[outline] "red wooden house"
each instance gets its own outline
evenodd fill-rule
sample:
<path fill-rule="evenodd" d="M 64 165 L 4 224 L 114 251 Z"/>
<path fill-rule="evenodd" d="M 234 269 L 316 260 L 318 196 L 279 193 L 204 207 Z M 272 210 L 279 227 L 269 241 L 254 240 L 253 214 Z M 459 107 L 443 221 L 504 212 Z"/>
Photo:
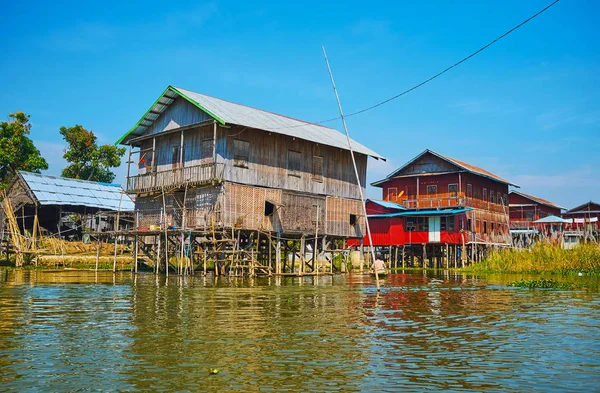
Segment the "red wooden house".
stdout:
<path fill-rule="evenodd" d="M 473 259 L 478 258 L 491 246 L 510 246 L 508 196 L 508 187 L 516 185 L 490 172 L 475 166 L 440 154 L 430 150 L 426 150 L 382 180 L 372 183 L 372 186 L 381 187 L 383 195 L 384 212 L 374 212 L 373 208 L 379 203 L 373 200 L 367 205 L 374 246 L 408 246 L 412 255 L 425 256 L 457 257 L 460 252 L 458 248 L 462 249 L 463 256 L 469 255 Z M 389 211 L 389 202 L 397 206 L 397 211 Z M 369 245 L 369 240 L 365 237 L 362 244 Z"/>
<path fill-rule="evenodd" d="M 587 232 L 596 238 L 598 238 L 600 234 L 600 204 L 591 201 L 571 209 L 564 213 L 562 217 L 573 220 L 572 224 L 568 225 L 568 229 Z"/>
<path fill-rule="evenodd" d="M 513 190 L 509 194 L 510 229 L 529 229 L 537 226 L 533 222 L 542 218 L 550 216 L 555 216 L 560 217 L 561 211 L 565 209 L 560 206 L 541 198 Z"/>

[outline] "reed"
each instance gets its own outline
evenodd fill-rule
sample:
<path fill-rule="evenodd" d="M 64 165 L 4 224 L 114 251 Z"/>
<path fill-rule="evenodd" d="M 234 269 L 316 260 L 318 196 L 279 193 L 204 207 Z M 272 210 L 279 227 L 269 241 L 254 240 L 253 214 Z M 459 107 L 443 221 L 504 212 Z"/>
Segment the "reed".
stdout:
<path fill-rule="evenodd" d="M 593 243 L 580 245 L 571 250 L 566 250 L 556 245 L 546 244 L 538 244 L 528 250 L 505 249 L 491 252 L 485 260 L 462 270 L 478 273 L 485 272 L 528 273 L 536 274 L 541 273 L 572 274 L 582 273 L 600 275 L 600 245 Z"/>

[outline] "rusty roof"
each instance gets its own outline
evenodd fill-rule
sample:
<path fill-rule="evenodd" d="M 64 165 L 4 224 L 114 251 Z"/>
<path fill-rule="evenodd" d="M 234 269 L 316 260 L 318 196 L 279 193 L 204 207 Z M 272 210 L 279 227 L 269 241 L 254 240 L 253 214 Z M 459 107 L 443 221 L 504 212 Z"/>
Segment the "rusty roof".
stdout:
<path fill-rule="evenodd" d="M 563 207 L 541 198 L 532 195 L 517 191 L 511 191 L 510 194 L 514 194 L 519 195 L 540 204 L 559 209 L 564 210 L 565 208 Z"/>
<path fill-rule="evenodd" d="M 385 179 L 372 183 L 373 186 L 379 185 L 388 180 L 394 177 L 405 168 L 426 154 L 431 154 L 444 160 L 467 172 L 479 175 L 501 183 L 502 183 L 519 188 L 519 186 L 482 168 L 476 166 L 438 153 L 431 150 L 427 149 L 417 156 L 401 167 L 397 169 L 389 175 Z"/>

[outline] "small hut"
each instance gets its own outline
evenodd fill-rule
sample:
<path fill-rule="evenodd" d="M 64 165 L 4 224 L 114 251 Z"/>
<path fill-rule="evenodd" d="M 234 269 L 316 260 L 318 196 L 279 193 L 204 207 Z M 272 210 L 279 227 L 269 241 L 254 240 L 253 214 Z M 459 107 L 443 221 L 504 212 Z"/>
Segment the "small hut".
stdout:
<path fill-rule="evenodd" d="M 116 212 L 131 212 L 134 208 L 134 202 L 123 190 L 120 185 L 79 180 L 20 171 L 15 176 L 5 191 L 6 199 L 2 202 L 0 229 L 4 234 L 3 239 L 10 231 L 10 219 L 18 226 L 20 233 L 54 235 L 68 239 L 79 239 L 86 228 L 90 230 L 101 231 L 112 228 Z M 126 227 L 128 220 L 123 215 L 120 220 L 122 227 Z"/>

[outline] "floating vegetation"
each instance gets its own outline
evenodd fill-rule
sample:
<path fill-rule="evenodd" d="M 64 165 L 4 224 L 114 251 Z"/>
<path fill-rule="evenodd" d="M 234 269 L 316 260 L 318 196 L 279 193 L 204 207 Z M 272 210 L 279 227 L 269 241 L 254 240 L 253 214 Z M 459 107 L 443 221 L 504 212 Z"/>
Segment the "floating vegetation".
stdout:
<path fill-rule="evenodd" d="M 522 279 L 518 281 L 513 281 L 508 283 L 508 287 L 518 287 L 531 289 L 540 288 L 546 289 L 550 289 L 571 290 L 579 288 L 576 284 L 568 282 L 562 282 L 551 279 L 540 278 L 536 280 L 528 280 Z"/>

